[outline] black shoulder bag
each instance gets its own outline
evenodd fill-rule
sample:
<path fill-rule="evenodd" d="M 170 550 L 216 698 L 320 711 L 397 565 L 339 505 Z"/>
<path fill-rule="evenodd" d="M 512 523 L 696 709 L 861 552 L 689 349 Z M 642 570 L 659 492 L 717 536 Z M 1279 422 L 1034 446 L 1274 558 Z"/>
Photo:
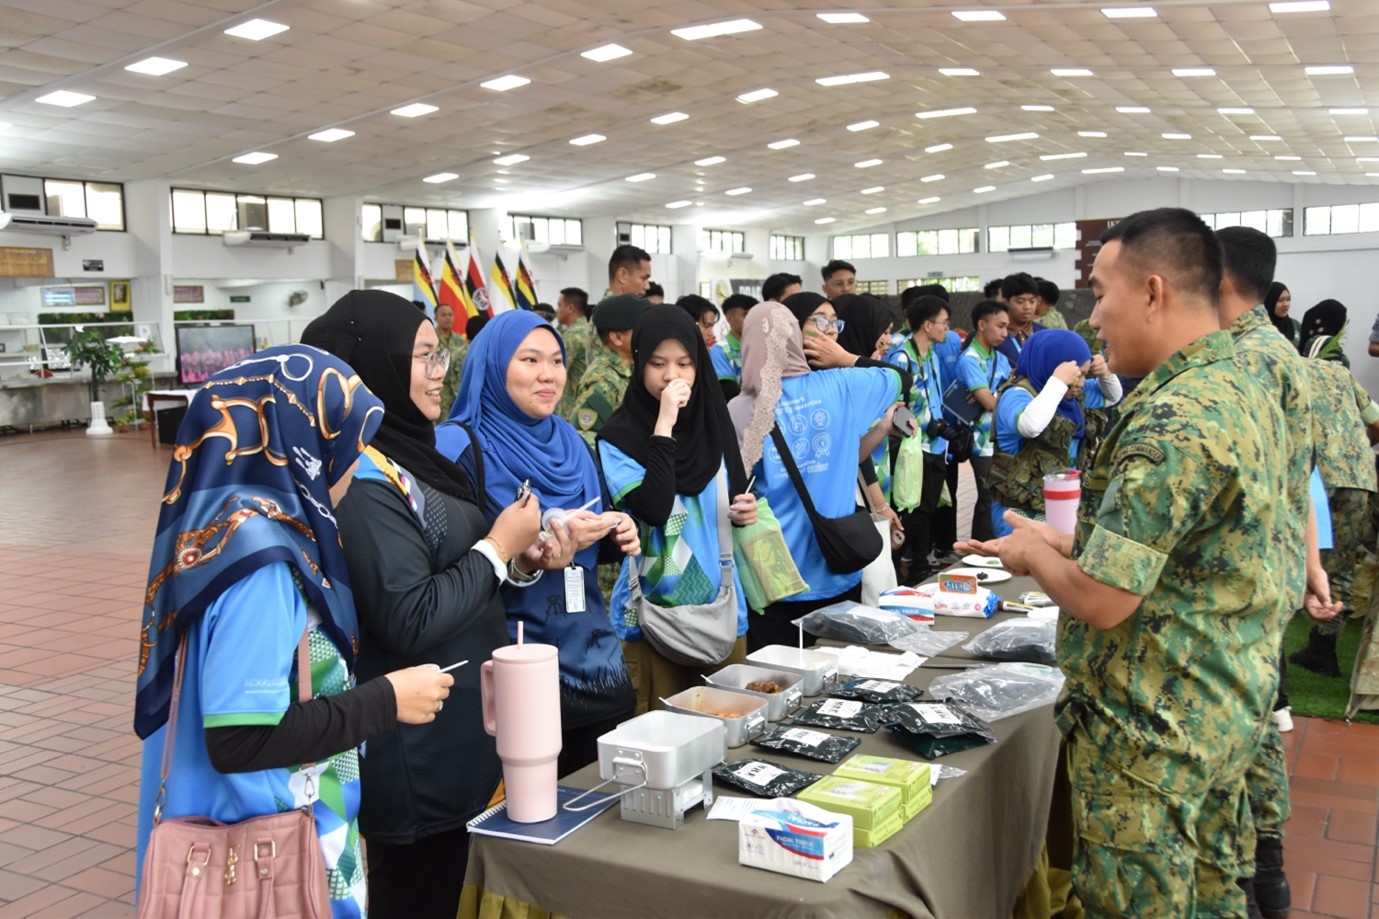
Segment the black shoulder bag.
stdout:
<path fill-rule="evenodd" d="M 777 424 L 770 434 L 793 485 L 798 494 L 809 517 L 825 561 L 829 568 L 838 573 L 852 573 L 860 571 L 883 552 L 885 544 L 868 510 L 860 510 L 846 516 L 835 518 L 822 516 L 817 510 L 804 482 L 799 469 Z"/>

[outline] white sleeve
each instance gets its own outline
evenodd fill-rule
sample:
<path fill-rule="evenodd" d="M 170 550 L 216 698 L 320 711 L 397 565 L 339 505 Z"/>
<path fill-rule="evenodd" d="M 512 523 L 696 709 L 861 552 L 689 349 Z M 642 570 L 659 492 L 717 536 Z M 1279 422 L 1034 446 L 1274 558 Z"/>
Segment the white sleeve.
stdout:
<path fill-rule="evenodd" d="M 501 559 L 493 545 L 482 538 L 470 550 L 476 551 L 489 561 L 500 584 L 504 583 L 507 579 L 507 566 Z"/>
<path fill-rule="evenodd" d="M 1052 420 L 1060 403 L 1068 391 L 1068 386 L 1056 377 L 1050 377 L 1044 388 L 1023 410 L 1018 417 L 1017 428 L 1020 435 L 1025 438 L 1034 438 L 1040 435 Z"/>
<path fill-rule="evenodd" d="M 1120 378 L 1114 374 L 1098 379 L 1098 384 L 1105 401 L 1105 407 L 1115 406 L 1123 397 L 1123 388 Z"/>

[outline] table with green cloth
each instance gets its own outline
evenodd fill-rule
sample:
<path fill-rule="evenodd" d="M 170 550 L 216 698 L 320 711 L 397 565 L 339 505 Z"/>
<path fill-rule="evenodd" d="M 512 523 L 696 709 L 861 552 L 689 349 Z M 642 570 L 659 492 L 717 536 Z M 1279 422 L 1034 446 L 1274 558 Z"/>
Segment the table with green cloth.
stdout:
<path fill-rule="evenodd" d="M 616 805 L 558 844 L 546 846 L 475 834 L 472 839 L 459 917 L 469 919 L 541 919 L 546 916 L 591 917 L 841 917 L 1007 917 L 1039 862 L 1044 843 L 1060 740 L 1049 705 L 993 723 L 998 742 L 943 757 L 936 762 L 968 770 L 966 774 L 935 786 L 932 804 L 877 848 L 854 849 L 853 862 L 824 884 L 738 864 L 738 825 L 730 821 L 708 821 L 702 806 L 690 810 L 681 829 L 671 830 L 623 821 Z M 829 774 L 836 766 L 749 744 L 728 750 L 726 760 L 760 757 L 806 771 Z M 972 657 L 958 644 L 913 672 L 905 682 L 922 687 Z M 862 741 L 853 753 L 918 759 L 883 729 L 872 735 L 833 731 Z M 933 629 L 978 632 L 1019 615 L 999 613 L 990 620 L 938 617 Z M 601 781 L 596 763 L 562 779 L 562 784 L 591 789 Z M 1018 577 L 992 586 L 1005 598 L 1038 588 L 1031 579 Z M 744 796 L 742 791 L 715 782 L 714 795 Z"/>

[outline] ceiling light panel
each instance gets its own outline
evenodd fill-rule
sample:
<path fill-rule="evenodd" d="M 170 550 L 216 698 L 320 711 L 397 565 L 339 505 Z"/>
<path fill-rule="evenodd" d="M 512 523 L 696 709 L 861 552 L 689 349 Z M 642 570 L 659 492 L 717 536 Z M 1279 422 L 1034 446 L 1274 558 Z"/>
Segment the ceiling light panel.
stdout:
<path fill-rule="evenodd" d="M 862 24 L 870 22 L 869 18 L 864 15 L 856 13 L 820 13 L 815 15 L 821 20 L 830 24 Z"/>
<path fill-rule="evenodd" d="M 224 30 L 225 34 L 254 41 L 259 41 L 288 30 L 289 26 L 268 20 L 255 18 L 234 27 Z"/>
<path fill-rule="evenodd" d="M 247 165 L 259 165 L 273 160 L 278 158 L 277 154 L 262 152 L 253 152 L 235 157 L 231 160 L 236 163 Z"/>
<path fill-rule="evenodd" d="M 1056 110 L 1052 105 L 1043 105 L 1035 104 L 1033 105 L 1022 105 L 1021 110 L 1028 112 L 1052 112 Z"/>
<path fill-rule="evenodd" d="M 691 206 L 693 202 L 688 200 L 682 200 L 678 201 L 672 202 L 666 204 L 665 207 L 669 209 L 679 209 L 685 207 Z"/>
<path fill-rule="evenodd" d="M 826 199 L 822 198 L 815 198 L 803 202 L 803 206 L 818 206 L 826 203 Z"/>
<path fill-rule="evenodd" d="M 1369 114 L 1369 109 L 1365 108 L 1331 108 L 1328 113 L 1333 116 L 1363 116 Z"/>
<path fill-rule="evenodd" d="M 1161 137 L 1166 140 L 1192 140 L 1192 134 L 1182 133 L 1177 133 L 1169 132 L 1167 133 L 1162 133 Z"/>
<path fill-rule="evenodd" d="M 532 80 L 517 75 L 509 74 L 478 84 L 482 87 L 493 91 L 504 92 L 530 84 Z"/>
<path fill-rule="evenodd" d="M 64 90 L 58 90 L 39 97 L 34 101 L 44 104 L 70 108 L 94 101 L 96 97 L 91 95 Z"/>
<path fill-rule="evenodd" d="M 649 119 L 651 122 L 658 125 L 668 125 L 689 119 L 689 115 L 681 112 L 672 112 Z"/>
<path fill-rule="evenodd" d="M 439 107 L 423 103 L 415 103 L 401 107 L 397 109 L 391 110 L 391 114 L 402 117 L 413 118 L 436 112 Z"/>
<path fill-rule="evenodd" d="M 126 71 L 153 76 L 162 76 L 188 66 L 186 62 L 172 59 L 154 56 L 126 66 Z"/>
<path fill-rule="evenodd" d="M 853 163 L 856 168 L 870 168 L 882 164 L 883 160 L 878 158 L 874 158 Z"/>
<path fill-rule="evenodd" d="M 602 142 L 608 139 L 603 135 L 594 133 L 585 135 L 571 139 L 569 143 L 575 146 L 586 146 Z"/>
<path fill-rule="evenodd" d="M 519 164 L 528 161 L 531 157 L 521 154 L 510 154 L 493 159 L 493 161 L 496 165 L 507 166 Z"/>
<path fill-rule="evenodd" d="M 1116 111 L 1123 114 L 1147 114 L 1151 112 L 1150 107 L 1140 106 L 1117 106 Z"/>
<path fill-rule="evenodd" d="M 671 34 L 688 41 L 695 41 L 758 30 L 762 28 L 761 24 L 746 18 L 673 30 Z"/>
<path fill-rule="evenodd" d="M 1077 131 L 1079 137 L 1090 138 L 1105 138 L 1108 136 L 1106 132 L 1096 131 Z"/>
<path fill-rule="evenodd" d="M 927 205 L 939 202 L 942 199 L 938 196 L 930 196 L 922 199 L 918 199 L 916 203 L 922 205 Z"/>
<path fill-rule="evenodd" d="M 1172 74 L 1176 77 L 1183 78 L 1206 77 L 1214 77 L 1217 73 L 1215 69 L 1202 67 L 1203 68 L 1176 68 L 1172 70 Z"/>
<path fill-rule="evenodd" d="M 1030 181 L 1035 183 L 1051 180 L 1054 178 L 1054 174 L 1042 174 L 1042 175 L 1031 177 Z"/>
<path fill-rule="evenodd" d="M 1010 165 L 1010 161 L 999 161 L 985 164 L 984 169 L 994 169 L 1006 167 Z"/>
<path fill-rule="evenodd" d="M 879 122 L 874 120 L 868 120 L 848 125 L 847 128 L 850 132 L 858 132 L 868 130 L 879 126 Z"/>
<path fill-rule="evenodd" d="M 695 161 L 695 165 L 703 167 L 708 167 L 726 162 L 726 158 L 722 156 L 713 156 L 701 159 Z"/>
<path fill-rule="evenodd" d="M 916 112 L 915 117 L 922 120 L 968 115 L 977 113 L 977 108 L 967 107 L 956 108 L 937 110 L 933 110 L 925 112 Z"/>
<path fill-rule="evenodd" d="M 940 68 L 938 72 L 942 75 L 952 77 L 975 77 L 980 75 L 979 71 L 973 68 Z"/>
<path fill-rule="evenodd" d="M 1100 11 L 1109 19 L 1138 19 L 1157 18 L 1157 11 L 1151 7 L 1121 7 L 1117 8 L 1104 8 Z"/>
<path fill-rule="evenodd" d="M 835 222 L 835 218 L 831 217 L 826 217 L 822 218 L 818 218 L 813 222 L 817 225 L 826 225 Z"/>
<path fill-rule="evenodd" d="M 1310 76 L 1321 76 L 1348 75 L 1353 73 L 1353 67 L 1349 65 L 1313 65 L 1305 67 L 1305 73 Z"/>
<path fill-rule="evenodd" d="M 800 145 L 800 140 L 791 138 L 789 139 L 783 139 L 766 144 L 768 148 L 774 150 L 786 149 Z"/>
<path fill-rule="evenodd" d="M 1090 168 L 1082 169 L 1081 173 L 1085 175 L 1108 174 L 1124 172 L 1124 167 L 1116 166 L 1114 167 L 1108 167 Z"/>
<path fill-rule="evenodd" d="M 641 183 L 656 178 L 656 173 L 645 172 L 625 177 L 625 181 L 633 183 Z"/>
<path fill-rule="evenodd" d="M 873 215 L 884 213 L 888 210 L 883 206 L 881 207 L 877 207 L 866 209 L 864 214 Z"/>
<path fill-rule="evenodd" d="M 814 173 L 805 173 L 789 177 L 788 181 L 796 183 L 812 180 L 816 177 Z"/>
<path fill-rule="evenodd" d="M 990 143 L 1000 143 L 1029 140 L 1038 138 L 1040 134 L 1033 132 L 1022 132 L 1013 134 L 989 136 L 985 140 Z"/>
<path fill-rule="evenodd" d="M 986 185 L 988 186 L 983 186 L 973 189 L 974 193 L 981 194 L 990 192 L 995 190 L 996 186 L 990 185 Z"/>
<path fill-rule="evenodd" d="M 1052 161 L 1081 158 L 1086 158 L 1087 152 L 1069 152 L 1071 153 L 1052 154 L 1042 155 L 1038 158 L 1042 161 Z"/>
<path fill-rule="evenodd" d="M 349 130 L 337 128 L 331 128 L 308 135 L 308 139 L 320 142 L 331 143 L 351 137 L 355 136 L 355 132 Z"/>
<path fill-rule="evenodd" d="M 778 91 L 768 88 L 764 88 L 756 90 L 736 96 L 737 101 L 743 104 L 749 104 L 778 96 Z"/>
<path fill-rule="evenodd" d="M 926 147 L 924 152 L 930 154 L 935 154 L 947 151 L 953 149 L 953 145 L 949 143 L 945 143 Z"/>
<path fill-rule="evenodd" d="M 602 63 L 628 56 L 632 54 L 631 50 L 615 43 L 612 43 L 580 53 L 582 57 L 598 63 Z"/>
<path fill-rule="evenodd" d="M 885 186 L 874 186 L 864 189 L 862 189 L 860 193 L 864 195 L 868 195 L 877 194 L 885 191 Z"/>
<path fill-rule="evenodd" d="M 1065 78 L 1088 78 L 1093 76 L 1093 71 L 1085 68 L 1053 68 L 1049 72 L 1055 76 Z"/>
<path fill-rule="evenodd" d="M 923 183 L 929 183 L 943 180 L 946 176 L 943 174 L 934 174 L 925 176 L 919 180 Z"/>
<path fill-rule="evenodd" d="M 1289 13 L 1319 12 L 1329 11 L 1331 7 L 1329 0 L 1281 0 L 1281 2 L 1270 2 L 1269 7 L 1271 12 L 1288 14 Z"/>
<path fill-rule="evenodd" d="M 830 87 L 877 81 L 889 79 L 889 74 L 882 71 L 872 71 L 860 73 L 825 77 L 816 79 L 816 83 L 823 86 Z"/>
<path fill-rule="evenodd" d="M 435 184 L 442 184 L 453 180 L 459 178 L 458 174 L 451 172 L 443 172 L 425 177 L 421 180 L 426 183 Z"/>
<path fill-rule="evenodd" d="M 738 196 L 748 194 L 753 190 L 749 187 L 738 187 L 736 188 L 730 189 L 724 192 L 725 195 L 732 196 Z"/>
<path fill-rule="evenodd" d="M 955 11 L 951 14 L 956 18 L 964 22 L 983 22 L 1006 21 L 1006 16 L 1000 12 L 995 10 L 976 10 L 972 11 Z"/>

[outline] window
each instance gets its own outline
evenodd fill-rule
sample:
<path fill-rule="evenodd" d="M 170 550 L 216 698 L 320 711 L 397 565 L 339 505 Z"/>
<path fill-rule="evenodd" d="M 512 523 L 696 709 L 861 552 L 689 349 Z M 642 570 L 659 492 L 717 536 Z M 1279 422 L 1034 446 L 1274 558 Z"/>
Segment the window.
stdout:
<path fill-rule="evenodd" d="M 578 219 L 521 215 L 514 214 L 509 216 L 511 221 L 511 235 L 514 240 L 522 240 L 542 242 L 552 245 L 583 246 L 582 221 Z"/>
<path fill-rule="evenodd" d="M 908 257 L 936 255 L 971 254 L 977 252 L 979 230 L 975 228 L 948 229 L 912 231 L 904 231 L 897 233 L 897 257 Z"/>
<path fill-rule="evenodd" d="M 1293 236 L 1293 208 L 1233 212 L 1224 212 L 1200 215 L 1204 222 L 1214 230 L 1235 226 L 1245 226 L 1264 232 L 1269 236 L 1276 238 Z"/>
<path fill-rule="evenodd" d="M 174 233 L 199 234 L 222 234 L 227 231 L 242 230 L 264 230 L 274 233 L 300 233 L 315 239 L 323 238 L 322 201 L 315 198 L 299 198 L 216 192 L 174 188 L 171 192 L 172 221 Z"/>
<path fill-rule="evenodd" d="M 859 281 L 856 282 L 856 292 L 860 294 L 867 294 L 875 296 L 887 296 L 890 292 L 890 282 L 886 280 L 872 281 Z"/>
<path fill-rule="evenodd" d="M 1304 235 L 1334 235 L 1360 233 L 1379 232 L 1379 203 L 1362 203 L 1358 204 L 1323 206 L 1306 208 L 1304 212 Z"/>
<path fill-rule="evenodd" d="M 468 214 L 465 210 L 399 205 L 366 204 L 361 205 L 360 218 L 362 239 L 367 242 L 383 242 L 383 207 L 401 208 L 403 213 L 403 226 L 401 232 L 405 235 L 422 238 L 429 242 L 443 243 L 447 240 L 468 243 Z"/>
<path fill-rule="evenodd" d="M 769 260 L 792 261 L 804 261 L 804 237 L 796 236 L 786 236 L 772 234 L 769 239 Z"/>
<path fill-rule="evenodd" d="M 833 237 L 834 258 L 844 260 L 889 257 L 889 233 L 877 233 Z"/>
<path fill-rule="evenodd" d="M 671 227 L 662 225 L 633 224 L 625 225 L 630 227 L 629 234 L 631 244 L 644 250 L 649 254 L 671 254 Z"/>
<path fill-rule="evenodd" d="M 44 179 L 44 190 L 48 215 L 66 217 L 88 217 L 95 220 L 99 230 L 124 231 L 123 186 L 118 183 L 91 182 Z"/>
<path fill-rule="evenodd" d="M 978 276 L 961 276 L 959 277 L 935 277 L 904 279 L 897 281 L 897 289 L 902 292 L 911 287 L 932 284 L 942 284 L 950 293 L 957 292 L 981 291 L 984 285 Z"/>
<path fill-rule="evenodd" d="M 700 251 L 704 253 L 713 253 L 725 255 L 745 251 L 745 232 L 716 229 L 700 229 Z"/>
<path fill-rule="evenodd" d="M 1037 247 L 1050 247 L 1056 249 L 1070 249 L 1075 248 L 1077 237 L 1076 224 L 1071 222 L 1066 223 L 1001 226 L 992 226 L 988 228 L 988 252 L 1002 252 L 1014 249 Z"/>

